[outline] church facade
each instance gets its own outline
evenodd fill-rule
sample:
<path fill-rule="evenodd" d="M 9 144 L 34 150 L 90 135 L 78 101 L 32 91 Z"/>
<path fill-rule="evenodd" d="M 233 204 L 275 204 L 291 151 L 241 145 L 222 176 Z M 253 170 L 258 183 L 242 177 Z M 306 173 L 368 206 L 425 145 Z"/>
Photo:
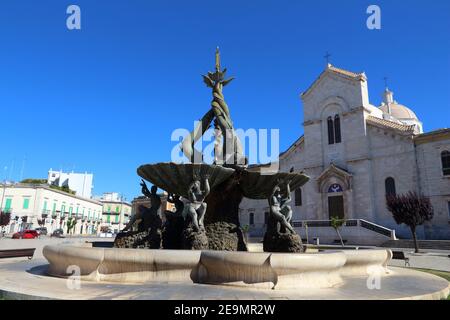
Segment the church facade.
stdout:
<path fill-rule="evenodd" d="M 362 219 L 393 230 L 402 238 L 411 238 L 410 231 L 404 226 L 397 225 L 386 207 L 385 195 L 391 193 L 401 194 L 413 191 L 430 197 L 434 210 L 434 218 L 418 230 L 418 237 L 424 239 L 450 239 L 450 129 L 442 129 L 424 133 L 422 123 L 411 109 L 396 102 L 391 91 L 386 88 L 381 105 L 375 106 L 369 102 L 367 78 L 364 73 L 356 73 L 334 67 L 329 63 L 323 72 L 301 96 L 304 108 L 304 134 L 279 156 L 280 171 L 302 171 L 310 177 L 310 181 L 302 187 L 292 192 L 293 221 L 328 220 L 334 215 L 346 219 Z M 241 205 L 240 220 L 242 225 L 249 224 L 251 235 L 261 236 L 264 232 L 269 208 L 267 201 L 244 199 Z"/>

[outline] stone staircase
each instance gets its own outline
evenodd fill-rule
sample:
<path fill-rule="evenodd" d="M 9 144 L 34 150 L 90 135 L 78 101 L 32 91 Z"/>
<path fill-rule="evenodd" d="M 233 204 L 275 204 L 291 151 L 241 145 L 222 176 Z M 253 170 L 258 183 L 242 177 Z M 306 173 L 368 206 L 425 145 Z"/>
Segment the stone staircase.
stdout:
<path fill-rule="evenodd" d="M 348 219 L 339 229 L 342 238 L 345 244 L 349 245 L 366 246 L 379 246 L 391 239 L 396 239 L 395 235 L 395 231 L 369 221 L 362 219 Z M 304 239 L 308 238 L 310 243 L 316 243 L 318 239 L 320 244 L 332 245 L 341 243 L 335 230 L 331 225 L 331 220 L 299 220 L 291 222 L 297 233 Z"/>
<path fill-rule="evenodd" d="M 450 250 L 450 240 L 419 240 L 418 243 L 420 249 L 425 249 L 446 250 Z M 396 248 L 414 248 L 414 244 L 413 240 L 405 239 L 401 239 L 399 240 L 390 240 L 382 244 L 381 247 Z"/>

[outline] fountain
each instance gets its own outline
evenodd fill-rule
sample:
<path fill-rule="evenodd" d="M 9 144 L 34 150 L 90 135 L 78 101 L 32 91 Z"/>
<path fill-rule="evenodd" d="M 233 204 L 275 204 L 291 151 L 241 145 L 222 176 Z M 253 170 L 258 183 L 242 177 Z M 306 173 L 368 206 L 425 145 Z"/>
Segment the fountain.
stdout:
<path fill-rule="evenodd" d="M 389 249 L 338 250 L 313 253 L 305 252 L 305 246 L 291 224 L 290 192 L 308 182 L 309 177 L 300 172 L 278 172 L 269 174 L 249 165 L 237 135 L 222 91 L 234 78 L 225 79 L 226 69 L 221 69 L 219 52 L 217 49 L 215 72 L 209 72 L 203 78 L 207 86 L 212 89 L 213 98 L 210 109 L 206 112 L 195 129 L 182 141 L 181 149 L 190 163 L 178 163 L 168 162 L 142 165 L 137 170 L 138 175 L 143 178 L 142 192 L 151 199 L 152 206 L 134 219 L 117 237 L 113 248 L 98 248 L 63 246 L 46 246 L 42 252 L 49 263 L 47 274 L 65 278 L 72 276 L 68 271 L 72 265 L 79 266 L 81 279 L 86 281 L 147 284 L 151 283 L 202 284 L 265 289 L 287 290 L 301 288 L 317 289 L 334 288 L 358 281 L 364 281 L 369 274 L 388 277 L 394 274 L 386 267 L 393 255 Z M 264 252 L 249 252 L 239 221 L 239 205 L 243 197 L 268 200 L 270 210 L 267 229 L 264 239 Z M 214 154 L 214 164 L 203 163 L 202 152 L 193 147 L 212 124 L 217 132 Z M 176 212 L 170 213 L 164 228 L 157 213 L 161 203 L 155 188 L 160 188 L 168 193 L 169 200 L 175 204 Z M 148 190 L 144 180 L 153 183 L 152 191 Z"/>
<path fill-rule="evenodd" d="M 263 244 L 267 251 L 286 252 L 300 252 L 305 251 L 300 238 L 290 224 L 292 212 L 289 205 L 290 191 L 300 187 L 310 179 L 302 173 L 285 173 L 281 172 L 269 174 L 252 169 L 248 169 L 247 160 L 243 152 L 241 142 L 235 131 L 228 106 L 223 95 L 223 88 L 231 82 L 233 78 L 225 79 L 226 69 L 221 70 L 219 49 L 216 49 L 215 71 L 203 76 L 204 82 L 212 91 L 211 107 L 203 116 L 194 130 L 184 138 L 180 148 L 190 163 L 161 163 L 142 165 L 136 170 L 139 176 L 171 195 L 185 200 L 180 206 L 178 216 L 182 215 L 185 222 L 181 234 L 172 234 L 171 237 L 180 237 L 178 249 L 248 251 L 239 221 L 239 205 L 243 197 L 254 199 L 268 199 L 271 208 L 267 233 Z M 131 232 L 121 233 L 116 242 L 116 247 L 139 247 L 143 238 L 148 238 L 149 248 L 160 248 L 150 238 L 157 239 L 158 222 L 151 228 L 142 228 L 136 233 Z M 212 124 L 216 133 L 215 137 L 214 164 L 204 164 L 202 151 L 197 150 L 194 145 L 204 134 Z M 159 205 L 152 205 L 153 209 L 148 212 L 148 220 L 158 220 L 156 213 Z M 144 193 L 150 198 L 154 197 L 143 189 Z M 156 199 L 152 203 L 161 203 Z M 173 223 L 170 218 L 167 224 Z"/>

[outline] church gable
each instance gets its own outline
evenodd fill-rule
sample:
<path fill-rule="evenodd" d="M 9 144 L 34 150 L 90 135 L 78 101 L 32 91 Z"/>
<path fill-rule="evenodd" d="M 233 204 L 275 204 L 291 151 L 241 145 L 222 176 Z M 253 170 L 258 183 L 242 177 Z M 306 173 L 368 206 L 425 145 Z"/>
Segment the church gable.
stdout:
<path fill-rule="evenodd" d="M 359 107 L 369 105 L 368 99 L 367 84 L 365 73 L 355 73 L 341 69 L 329 65 L 305 92 L 301 96 L 304 106 L 304 117 L 305 123 L 312 121 L 323 120 L 323 115 L 332 111 L 327 109 L 333 109 L 333 111 L 340 113 L 348 112 Z"/>
<path fill-rule="evenodd" d="M 366 81 L 367 79 L 364 72 L 362 73 L 356 73 L 335 67 L 328 63 L 327 67 L 312 84 L 306 91 L 301 94 L 302 98 L 307 96 L 309 94 L 328 76 L 334 77 L 334 79 L 340 78 L 353 81 Z"/>

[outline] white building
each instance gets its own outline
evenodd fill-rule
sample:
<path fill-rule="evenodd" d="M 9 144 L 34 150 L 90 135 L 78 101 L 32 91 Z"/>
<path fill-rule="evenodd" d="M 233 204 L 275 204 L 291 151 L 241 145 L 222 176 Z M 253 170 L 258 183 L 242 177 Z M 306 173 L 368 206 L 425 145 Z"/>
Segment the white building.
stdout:
<path fill-rule="evenodd" d="M 292 170 L 296 172 L 304 171 L 312 179 L 301 188 L 293 191 L 292 198 L 293 220 L 298 221 L 297 226 L 306 226 L 299 221 L 312 221 L 309 226 L 319 226 L 318 220 L 329 220 L 333 215 L 349 219 L 364 219 L 352 222 L 356 225 L 384 232 L 384 227 L 395 230 L 398 237 L 411 238 L 410 231 L 404 226 L 397 225 L 386 207 L 385 194 L 392 192 L 403 194 L 411 190 L 430 197 L 434 210 L 434 218 L 418 230 L 418 237 L 424 239 L 450 239 L 450 128 L 423 133 L 422 123 L 412 110 L 394 100 L 392 92 L 386 88 L 382 102 L 378 107 L 369 101 L 367 79 L 365 73 L 352 73 L 329 65 L 301 96 L 304 115 L 304 134 L 280 155 L 280 170 L 286 172 Z M 269 209 L 267 201 L 243 199 L 240 214 L 241 224 L 249 224 L 253 235 L 263 235 L 265 222 Z M 376 236 L 374 232 L 366 232 L 362 237 Z M 304 236 L 305 228 L 298 231 Z"/>
<path fill-rule="evenodd" d="M 103 193 L 102 196 L 95 196 L 94 198 L 100 201 L 113 201 L 117 202 L 122 201 L 122 196 L 117 192 L 105 192 L 107 193 Z"/>
<path fill-rule="evenodd" d="M 67 221 L 71 218 L 75 219 L 76 223 L 73 229 L 73 234 L 95 234 L 99 231 L 102 215 L 102 203 L 58 190 L 52 188 L 45 184 L 36 185 L 18 183 L 20 184 L 10 184 L 0 185 L 0 197 L 3 211 L 11 213 L 11 220 L 9 225 L 6 229 L 7 233 L 11 233 L 26 229 L 36 228 L 40 226 L 38 221 L 43 219 L 49 233 L 56 229 L 62 228 L 67 233 Z"/>
<path fill-rule="evenodd" d="M 92 198 L 93 180 L 93 174 L 83 173 L 76 173 L 72 172 L 70 173 L 66 173 L 61 171 L 53 171 L 51 168 L 48 173 L 48 177 L 47 181 L 49 185 L 55 185 L 59 187 L 68 187 L 70 190 L 75 191 L 76 195 L 81 197 L 88 198 Z"/>

